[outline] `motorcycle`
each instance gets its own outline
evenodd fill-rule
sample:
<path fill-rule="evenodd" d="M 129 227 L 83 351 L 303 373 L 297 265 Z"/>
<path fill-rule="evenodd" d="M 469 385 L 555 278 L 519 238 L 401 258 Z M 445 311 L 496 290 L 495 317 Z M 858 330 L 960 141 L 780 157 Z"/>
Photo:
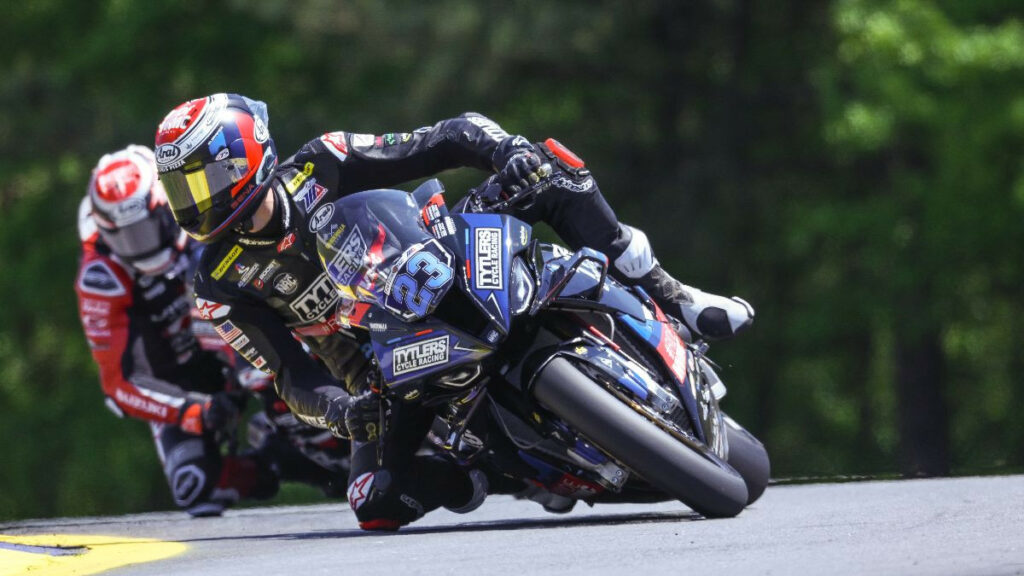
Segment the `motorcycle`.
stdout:
<path fill-rule="evenodd" d="M 647 502 L 675 498 L 706 517 L 732 517 L 761 496 L 769 479 L 769 458 L 761 442 L 722 412 L 718 403 L 726 390 L 706 355 L 707 344 L 683 342 L 656 303 L 639 287 L 627 287 L 608 275 L 608 257 L 590 248 L 573 251 L 533 239 L 531 226 L 500 211 L 540 191 L 528 189 L 500 206 L 484 206 L 477 197 L 449 213 L 440 181 L 428 180 L 411 193 L 397 190 L 372 190 L 349 195 L 325 207 L 316 232 L 319 258 L 343 300 L 338 323 L 368 329 L 385 402 L 418 402 L 437 407 L 438 423 L 432 433 L 437 449 L 465 467 L 489 467 L 504 476 L 525 481 L 536 499 L 553 511 L 567 511 L 576 502 Z"/>

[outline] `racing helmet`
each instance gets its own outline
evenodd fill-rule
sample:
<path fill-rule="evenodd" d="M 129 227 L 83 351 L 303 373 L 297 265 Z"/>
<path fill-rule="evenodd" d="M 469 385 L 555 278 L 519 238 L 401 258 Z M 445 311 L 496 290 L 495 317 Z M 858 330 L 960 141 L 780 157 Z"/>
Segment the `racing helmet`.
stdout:
<path fill-rule="evenodd" d="M 174 261 L 175 250 L 183 247 L 185 237 L 174 221 L 168 207 L 163 187 L 157 179 L 155 159 L 151 149 L 138 145 L 131 145 L 126 148 L 103 156 L 93 170 L 87 192 L 87 196 L 92 222 L 101 239 L 114 255 L 143 274 L 158 274 L 168 269 Z"/>
<path fill-rule="evenodd" d="M 175 108 L 163 119 L 156 132 L 156 159 L 160 180 L 164 185 L 174 219 L 191 236 L 200 242 L 211 243 L 249 219 L 261 203 L 269 188 L 268 183 L 277 165 L 278 159 L 275 146 L 268 129 L 265 104 L 236 94 L 219 93 L 207 97 L 188 101 Z"/>

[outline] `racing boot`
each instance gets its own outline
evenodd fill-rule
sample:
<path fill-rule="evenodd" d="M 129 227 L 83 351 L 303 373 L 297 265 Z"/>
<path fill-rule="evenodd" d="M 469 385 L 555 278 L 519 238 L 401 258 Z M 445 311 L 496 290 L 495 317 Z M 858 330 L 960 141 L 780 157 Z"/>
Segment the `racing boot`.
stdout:
<path fill-rule="evenodd" d="M 729 338 L 749 327 L 753 323 L 754 311 L 751 305 L 744 300 L 735 296 L 730 298 L 708 293 L 681 283 L 666 272 L 654 256 L 645 234 L 636 228 L 620 224 L 620 241 L 627 241 L 626 248 L 612 263 L 617 276 L 628 284 L 640 286 L 665 313 L 677 321 L 676 330 L 685 341 L 692 342 L 697 339 L 720 340 Z"/>

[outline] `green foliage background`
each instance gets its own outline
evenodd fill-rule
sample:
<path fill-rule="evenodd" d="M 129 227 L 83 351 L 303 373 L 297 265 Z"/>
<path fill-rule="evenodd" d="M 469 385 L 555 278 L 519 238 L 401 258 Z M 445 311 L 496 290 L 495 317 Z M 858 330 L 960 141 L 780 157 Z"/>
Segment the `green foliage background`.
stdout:
<path fill-rule="evenodd" d="M 871 474 L 996 473 L 1021 469 L 1024 459 L 1022 317 L 1022 262 L 1024 243 L 1024 4 L 1010 0 L 778 0 L 490 1 L 262 0 L 100 1 L 38 0 L 0 4 L 0 303 L 0 519 L 167 509 L 169 498 L 144 424 L 117 420 L 106 411 L 77 317 L 72 285 L 78 251 L 74 214 L 92 166 L 102 154 L 133 142 L 149 145 L 162 114 L 184 100 L 219 91 L 235 91 L 268 101 L 275 140 L 285 154 L 328 129 L 377 133 L 409 130 L 471 109 L 489 115 L 513 133 L 560 139 L 588 161 L 620 218 L 647 231 L 663 264 L 686 282 L 719 293 L 743 295 L 759 309 L 754 331 L 713 351 L 730 389 L 726 408 L 767 442 L 777 477 Z M 465 171 L 444 176 L 453 199 L 482 175 Z"/>

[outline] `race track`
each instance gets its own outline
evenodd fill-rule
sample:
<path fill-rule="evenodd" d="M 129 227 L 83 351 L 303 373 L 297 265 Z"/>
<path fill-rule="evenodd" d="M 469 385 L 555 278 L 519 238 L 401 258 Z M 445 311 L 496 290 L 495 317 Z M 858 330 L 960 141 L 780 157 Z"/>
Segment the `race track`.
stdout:
<path fill-rule="evenodd" d="M 232 511 L 218 519 L 193 520 L 178 512 L 99 518 L 26 521 L 0 526 L 0 574 L 82 574 L 75 564 L 114 545 L 143 554 L 163 550 L 168 557 L 149 561 L 132 558 L 129 552 L 108 555 L 133 564 L 104 572 L 113 575 L 196 575 L 243 576 L 281 574 L 347 576 L 378 574 L 526 575 L 531 574 L 627 575 L 670 574 L 878 575 L 899 574 L 1024 574 L 1024 476 L 771 486 L 760 501 L 733 520 L 704 520 L 679 504 L 578 506 L 570 515 L 550 515 L 535 504 L 494 496 L 477 511 L 464 517 L 441 510 L 396 534 L 361 533 L 346 504 L 263 508 Z M 58 546 L 82 545 L 69 551 L 40 539 L 51 534 L 66 535 Z M 126 539 L 157 539 L 171 544 L 136 544 Z M 89 545 L 83 535 L 109 537 Z"/>

